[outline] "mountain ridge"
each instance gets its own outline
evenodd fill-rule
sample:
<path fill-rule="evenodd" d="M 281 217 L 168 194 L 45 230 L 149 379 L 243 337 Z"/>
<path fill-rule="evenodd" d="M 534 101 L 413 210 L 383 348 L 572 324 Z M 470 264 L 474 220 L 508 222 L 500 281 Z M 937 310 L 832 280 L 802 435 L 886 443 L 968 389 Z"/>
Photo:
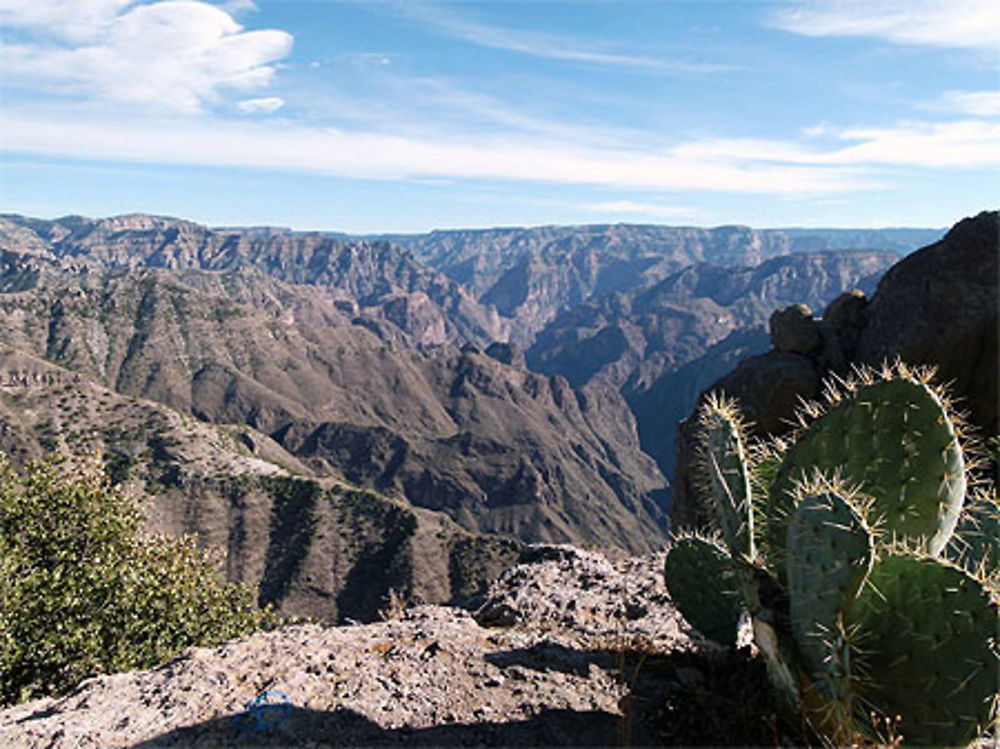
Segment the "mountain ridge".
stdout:
<path fill-rule="evenodd" d="M 608 541 L 633 549 L 654 549 L 663 539 L 666 482 L 653 463 L 640 452 L 631 415 L 618 393 L 596 387 L 575 393 L 562 378 L 534 374 L 475 352 L 446 347 L 419 349 L 395 326 L 349 314 L 320 287 L 282 283 L 252 267 L 217 272 L 147 268 L 80 271 L 55 267 L 33 287 L 0 295 L 5 324 L 0 329 L 0 341 L 88 375 L 125 395 L 148 398 L 213 423 L 246 424 L 273 439 L 317 474 L 334 476 L 447 514 L 470 532 L 499 532 L 539 541 Z"/>
<path fill-rule="evenodd" d="M 419 343 L 434 344 L 471 341 L 485 343 L 507 337 L 506 325 L 494 311 L 481 305 L 456 283 L 416 262 L 410 253 L 387 242 L 349 242 L 329 238 L 319 233 L 299 234 L 218 233 L 194 222 L 142 214 L 133 214 L 105 219 L 69 219 L 65 224 L 8 215 L 0 217 L 0 240 L 8 251 L 23 249 L 42 257 L 107 269 L 148 267 L 175 270 L 225 271 L 251 265 L 280 281 L 321 287 L 345 302 L 376 310 Z"/>

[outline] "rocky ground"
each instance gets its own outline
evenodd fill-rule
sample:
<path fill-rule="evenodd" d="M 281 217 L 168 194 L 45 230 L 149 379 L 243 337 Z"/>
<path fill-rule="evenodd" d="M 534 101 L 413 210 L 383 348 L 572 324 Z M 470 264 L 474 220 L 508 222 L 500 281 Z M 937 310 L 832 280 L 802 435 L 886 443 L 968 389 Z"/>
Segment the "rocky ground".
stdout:
<path fill-rule="evenodd" d="M 14 747 L 151 747 L 413 745 L 617 745 L 656 742 L 647 725 L 636 725 L 635 718 L 660 705 L 670 681 L 696 683 L 707 677 L 697 666 L 678 662 L 668 669 L 647 667 L 653 659 L 690 653 L 693 642 L 662 589 L 661 556 L 611 559 L 602 554 L 565 547 L 537 547 L 533 559 L 508 571 L 494 586 L 477 612 L 437 606 L 390 607 L 383 622 L 337 627 L 303 624 L 188 652 L 157 670 L 103 676 L 87 681 L 68 697 L 37 700 L 0 712 L 0 745 Z M 267 705 L 247 710 L 248 703 L 268 691 Z M 637 698 L 640 681 L 659 701 Z"/>

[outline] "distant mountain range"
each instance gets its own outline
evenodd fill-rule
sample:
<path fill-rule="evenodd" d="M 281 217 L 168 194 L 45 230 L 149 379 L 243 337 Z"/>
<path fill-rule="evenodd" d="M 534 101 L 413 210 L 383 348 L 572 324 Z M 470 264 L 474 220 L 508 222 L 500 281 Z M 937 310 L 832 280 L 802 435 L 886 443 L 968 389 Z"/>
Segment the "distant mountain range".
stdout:
<path fill-rule="evenodd" d="M 727 267 L 749 267 L 781 255 L 844 249 L 884 250 L 903 254 L 940 239 L 945 229 L 775 229 L 757 230 L 742 226 L 724 226 L 711 229 L 649 225 L 605 225 L 439 231 L 416 235 L 384 235 L 385 239 L 411 250 L 416 258 L 467 287 L 482 302 L 495 305 L 500 314 L 512 320 L 515 341 L 530 345 L 533 335 L 556 316 L 592 298 L 656 282 L 685 267 L 704 262 Z"/>
<path fill-rule="evenodd" d="M 49 221 L 13 216 L 0 216 L 0 247 L 34 255 L 69 270 L 129 270 L 141 268 L 172 270 L 230 271 L 254 267 L 276 280 L 319 288 L 350 313 L 392 323 L 420 344 L 483 342 L 507 338 L 509 325 L 493 311 L 478 303 L 468 291 L 445 276 L 417 262 L 411 254 L 385 241 L 343 241 L 320 234 L 250 230 L 226 232 L 214 231 L 194 223 L 176 219 L 141 215 L 131 215 L 99 220 L 70 217 Z"/>
<path fill-rule="evenodd" d="M 737 227 L 706 230 L 624 226 L 447 232 L 410 237 L 363 239 L 263 228 L 214 230 L 178 219 L 138 215 L 93 220 L 73 216 L 50 221 L 7 215 L 0 222 L 0 448 L 23 458 L 47 451 L 100 452 L 116 479 L 153 498 L 150 523 L 160 530 L 197 532 L 205 543 L 226 550 L 228 576 L 249 581 L 286 612 L 335 617 L 370 618 L 390 586 L 422 600 L 442 601 L 476 593 L 482 580 L 525 541 L 611 544 L 637 553 L 657 548 L 665 541 L 668 484 L 649 452 L 669 468 L 668 447 L 657 443 L 699 391 L 739 355 L 761 349 L 759 328 L 773 307 L 802 300 L 819 307 L 847 287 L 869 287 L 896 256 L 884 251 L 786 253 L 821 240 Z M 529 344 L 526 368 L 517 342 Z M 912 236 L 896 230 L 885 242 Z"/>
<path fill-rule="evenodd" d="M 535 344 L 527 351 L 527 365 L 539 372 L 564 375 L 575 386 L 598 382 L 620 389 L 637 418 L 642 448 L 655 458 L 666 475 L 672 475 L 674 456 L 674 429 L 663 427 L 683 418 L 694 406 L 699 392 L 741 357 L 765 351 L 769 344 L 765 330 L 769 316 L 775 309 L 801 302 L 819 310 L 844 290 L 857 288 L 870 293 L 883 273 L 900 257 L 894 252 L 855 250 L 784 255 L 748 268 L 727 268 L 703 263 L 687 267 L 652 286 L 636 288 L 594 299 L 558 316 L 538 334 Z"/>

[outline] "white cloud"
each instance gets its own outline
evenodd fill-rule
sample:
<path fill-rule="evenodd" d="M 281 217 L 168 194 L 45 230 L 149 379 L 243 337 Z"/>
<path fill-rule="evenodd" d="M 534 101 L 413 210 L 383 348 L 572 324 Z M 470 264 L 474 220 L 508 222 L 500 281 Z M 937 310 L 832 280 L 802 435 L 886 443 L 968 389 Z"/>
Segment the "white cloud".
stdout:
<path fill-rule="evenodd" d="M 894 128 L 857 128 L 843 132 L 840 139 L 860 142 L 835 152 L 823 163 L 888 165 L 939 168 L 953 168 L 1000 167 L 1000 124 L 975 120 L 966 120 L 954 122 L 926 124 L 918 123 L 905 124 Z"/>
<path fill-rule="evenodd" d="M 896 180 L 914 178 L 905 168 L 981 170 L 1000 168 L 1000 124 L 968 119 L 944 123 L 902 123 L 892 127 L 830 130 L 824 138 L 796 140 L 716 139 L 687 142 L 668 149 L 629 147 L 599 140 L 548 135 L 459 137 L 453 132 L 408 135 L 353 131 L 266 120 L 240 121 L 207 117 L 177 121 L 162 117 L 105 118 L 57 110 L 7 108 L 0 111 L 3 150 L 15 153 L 114 161 L 263 169 L 369 179 L 446 180 L 489 180 L 601 186 L 640 191 L 706 191 L 748 195 L 821 196 L 884 188 Z M 624 200 L 592 205 L 594 210 L 673 216 L 684 209 L 649 201 Z"/>
<path fill-rule="evenodd" d="M 3 148 L 12 152 L 123 161 L 272 169 L 371 179 L 477 179 L 613 186 L 647 190 L 696 190 L 764 194 L 823 194 L 857 190 L 873 184 L 861 169 L 787 163 L 754 163 L 737 159 L 695 159 L 679 153 L 565 145 L 555 141 L 495 139 L 463 140 L 443 134 L 435 138 L 404 137 L 280 123 L 213 120 L 184 121 L 183 127 L 165 120 L 108 120 L 37 115 L 9 110 L 0 111 L 0 128 L 4 133 Z"/>
<path fill-rule="evenodd" d="M 702 74 L 733 70 L 734 66 L 712 63 L 661 59 L 653 57 L 619 54 L 596 50 L 594 41 L 585 41 L 557 35 L 483 24 L 448 12 L 437 6 L 414 0 L 406 0 L 397 6 L 407 15 L 445 33 L 483 47 L 524 54 L 536 57 L 589 64 L 623 67 L 670 73 Z"/>
<path fill-rule="evenodd" d="M 360 68 L 373 68 L 387 67 L 392 64 L 392 59 L 390 55 L 378 52 L 343 52 L 336 55 L 338 59 L 347 61 Z"/>
<path fill-rule="evenodd" d="M 220 8 L 231 15 L 247 12 L 255 12 L 259 10 L 258 6 L 254 0 L 223 0 L 217 3 Z"/>
<path fill-rule="evenodd" d="M 1000 3 L 995 0 L 804 0 L 773 14 L 772 21 L 778 28 L 809 36 L 861 36 L 882 38 L 895 43 L 971 49 L 1000 52 Z"/>
<path fill-rule="evenodd" d="M 941 109 L 979 117 L 991 117 L 1000 116 L 1000 91 L 948 91 L 942 95 L 934 107 Z"/>
<path fill-rule="evenodd" d="M 690 207 L 665 205 L 627 200 L 614 201 L 585 204 L 581 207 L 589 211 L 607 214 L 619 214 L 651 216 L 661 218 L 692 217 L 700 214 L 700 210 Z"/>
<path fill-rule="evenodd" d="M 816 125 L 806 127 L 801 130 L 802 135 L 811 139 L 824 137 L 830 133 L 830 127 L 825 124 L 821 123 Z"/>
<path fill-rule="evenodd" d="M 265 97 L 240 101 L 237 106 L 238 110 L 245 114 L 256 114 L 260 113 L 267 114 L 275 112 L 282 107 L 285 103 L 283 99 L 279 97 Z"/>
<path fill-rule="evenodd" d="M 23 27 L 37 30 L 54 37 L 71 40 L 87 40 L 107 30 L 121 11 L 132 4 L 135 0 L 0 0 L 0 23 L 12 27 Z"/>
<path fill-rule="evenodd" d="M 219 99 L 221 89 L 253 90 L 268 85 L 274 76 L 274 62 L 289 53 L 293 37 L 279 30 L 246 31 L 226 12 L 211 4 L 183 0 L 137 5 L 118 13 L 128 4 L 118 0 L 85 0 L 80 6 L 85 9 L 87 39 L 65 37 L 75 43 L 68 45 L 37 40 L 32 43 L 0 45 L 0 57 L 6 74 L 13 80 L 26 81 L 66 94 L 83 94 L 108 100 L 194 112 Z M 65 5 L 65 0 L 34 0 L 29 10 L 19 7 L 11 11 L 10 24 L 29 28 L 42 22 Z M 10 6 L 22 4 L 20 0 L 0 0 Z"/>
<path fill-rule="evenodd" d="M 683 145 L 674 150 L 675 155 L 689 159 L 713 163 L 740 160 L 747 163 L 779 163 L 805 165 L 858 167 L 895 166 L 911 166 L 937 168 L 970 168 L 1000 166 L 1000 124 L 979 120 L 960 120 L 941 123 L 910 122 L 884 128 L 854 128 L 838 131 L 823 131 L 836 143 L 855 142 L 851 145 L 820 148 L 817 144 L 807 148 L 791 142 L 750 139 L 718 139 L 699 141 Z"/>

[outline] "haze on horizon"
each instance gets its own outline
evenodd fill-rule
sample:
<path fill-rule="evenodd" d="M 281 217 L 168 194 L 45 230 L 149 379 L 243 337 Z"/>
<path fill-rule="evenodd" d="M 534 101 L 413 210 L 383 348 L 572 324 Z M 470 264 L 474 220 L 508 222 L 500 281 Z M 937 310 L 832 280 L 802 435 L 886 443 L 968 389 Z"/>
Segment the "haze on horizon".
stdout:
<path fill-rule="evenodd" d="M 768 2 L 517 2 L 230 0 L 217 3 L 157 0 L 0 0 L 0 210 L 38 216 L 148 213 L 181 217 L 212 225 L 272 225 L 357 233 L 418 232 L 437 228 L 622 223 L 836 227 L 943 226 L 995 204 L 1000 193 L 1000 4 L 986 0 L 776 0 Z"/>

